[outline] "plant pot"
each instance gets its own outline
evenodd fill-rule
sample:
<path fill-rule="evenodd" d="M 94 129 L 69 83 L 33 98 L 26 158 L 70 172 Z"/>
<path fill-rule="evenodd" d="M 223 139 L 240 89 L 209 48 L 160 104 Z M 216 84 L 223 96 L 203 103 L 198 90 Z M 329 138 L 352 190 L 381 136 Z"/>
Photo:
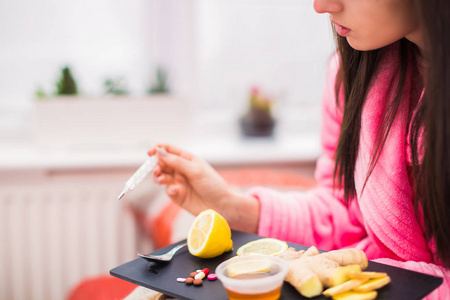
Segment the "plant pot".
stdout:
<path fill-rule="evenodd" d="M 249 112 L 240 119 L 241 130 L 244 136 L 249 137 L 268 137 L 273 136 L 275 124 L 276 124 L 275 120 L 268 114 L 263 114 L 256 112 Z"/>

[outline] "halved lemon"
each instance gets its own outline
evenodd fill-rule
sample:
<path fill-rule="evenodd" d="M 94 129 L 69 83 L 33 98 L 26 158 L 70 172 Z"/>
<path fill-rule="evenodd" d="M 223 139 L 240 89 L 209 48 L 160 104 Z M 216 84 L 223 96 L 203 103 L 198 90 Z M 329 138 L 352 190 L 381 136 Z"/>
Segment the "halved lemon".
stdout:
<path fill-rule="evenodd" d="M 231 231 L 229 225 L 223 216 L 211 209 L 209 209 L 200 213 L 195 219 L 189 231 L 187 239 L 189 252 L 195 256 L 203 258 L 210 258 L 218 256 L 225 252 L 232 250 L 233 243 L 231 239 Z"/>
<path fill-rule="evenodd" d="M 240 247 L 237 251 L 237 256 L 243 256 L 253 254 L 259 254 L 270 255 L 275 256 L 284 251 L 288 249 L 288 246 L 286 242 L 277 239 L 271 238 L 263 238 L 247 243 Z"/>

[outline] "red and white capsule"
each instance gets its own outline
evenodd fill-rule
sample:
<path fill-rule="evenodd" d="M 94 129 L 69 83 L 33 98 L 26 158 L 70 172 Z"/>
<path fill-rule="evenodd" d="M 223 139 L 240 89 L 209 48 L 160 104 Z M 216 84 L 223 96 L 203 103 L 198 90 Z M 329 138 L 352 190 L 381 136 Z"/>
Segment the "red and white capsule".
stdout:
<path fill-rule="evenodd" d="M 194 279 L 204 279 L 209 273 L 210 272 L 208 268 L 204 268 L 203 270 L 196 275 L 195 275 Z"/>

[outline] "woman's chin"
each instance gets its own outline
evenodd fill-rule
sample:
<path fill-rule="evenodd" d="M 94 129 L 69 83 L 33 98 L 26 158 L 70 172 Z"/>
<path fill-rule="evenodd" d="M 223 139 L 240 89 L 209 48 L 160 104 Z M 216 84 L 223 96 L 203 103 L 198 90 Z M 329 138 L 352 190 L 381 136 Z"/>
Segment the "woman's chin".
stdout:
<path fill-rule="evenodd" d="M 354 49 L 360 51 L 367 51 L 376 50 L 384 47 L 388 45 L 389 45 L 389 43 L 385 43 L 379 44 L 381 43 L 366 42 L 362 42 L 357 40 L 350 37 L 347 37 L 347 41 L 350 46 Z"/>

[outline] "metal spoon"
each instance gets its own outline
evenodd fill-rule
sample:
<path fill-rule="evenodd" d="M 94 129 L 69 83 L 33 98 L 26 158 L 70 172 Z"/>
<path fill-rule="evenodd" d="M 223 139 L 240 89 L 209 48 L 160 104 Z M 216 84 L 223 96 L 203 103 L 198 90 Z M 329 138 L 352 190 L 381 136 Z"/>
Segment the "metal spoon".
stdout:
<path fill-rule="evenodd" d="M 187 243 L 183 243 L 176 246 L 166 253 L 165 254 L 157 255 L 146 255 L 138 253 L 138 256 L 150 262 L 169 262 L 173 257 L 176 252 L 187 245 Z"/>

